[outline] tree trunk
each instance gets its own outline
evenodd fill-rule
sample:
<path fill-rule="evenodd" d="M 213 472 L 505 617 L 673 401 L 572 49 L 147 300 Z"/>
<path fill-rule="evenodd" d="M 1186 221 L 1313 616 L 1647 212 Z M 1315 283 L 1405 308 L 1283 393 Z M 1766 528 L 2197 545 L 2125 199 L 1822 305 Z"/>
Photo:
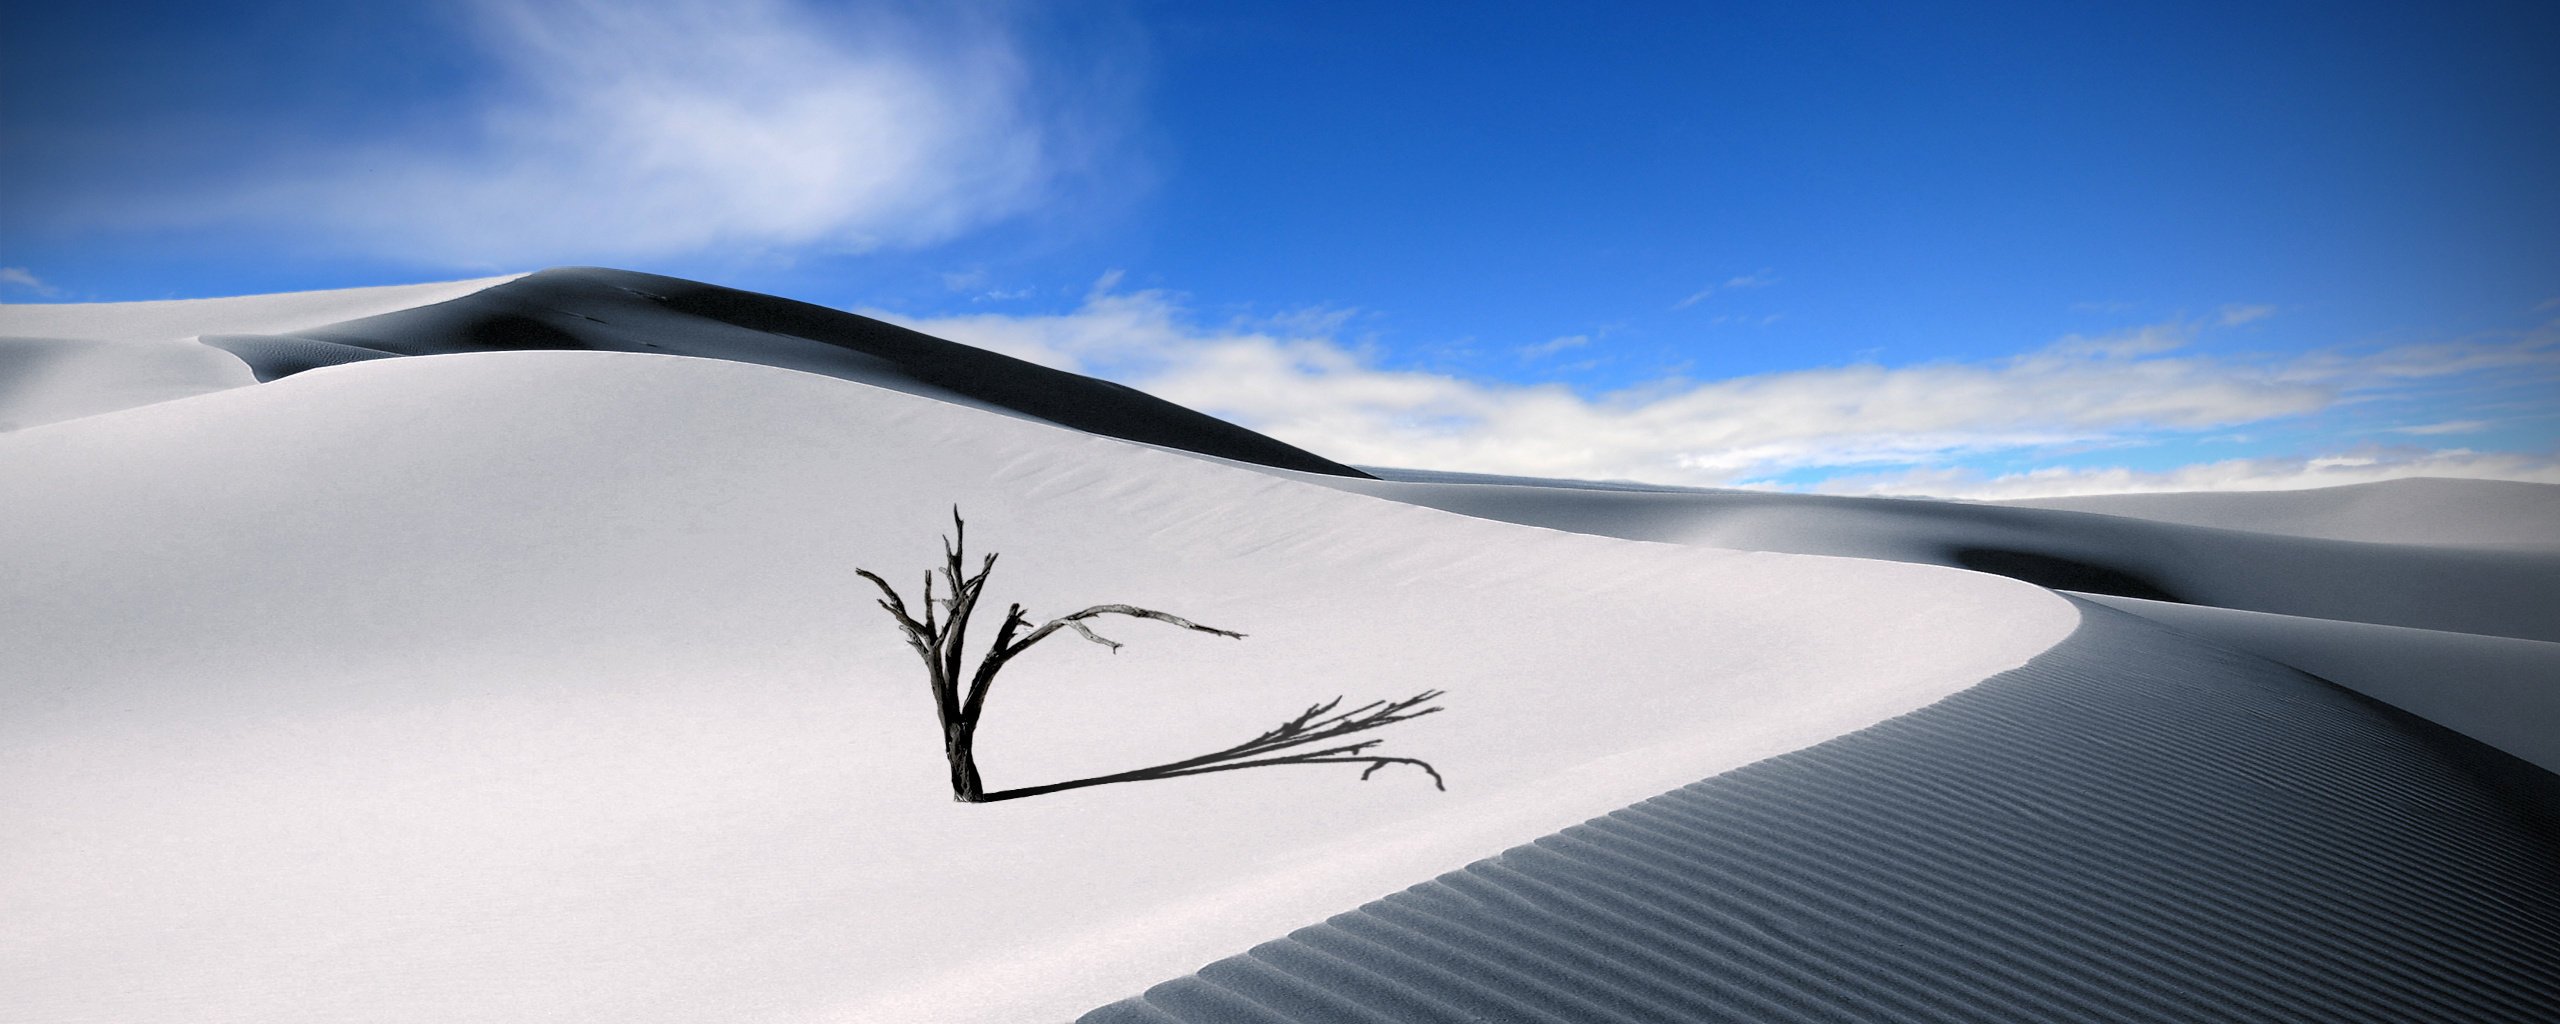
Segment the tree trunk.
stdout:
<path fill-rule="evenodd" d="M 950 768 L 954 800 L 961 802 L 984 802 L 983 784 L 974 760 L 974 722 L 953 724 L 946 732 L 946 753 Z"/>

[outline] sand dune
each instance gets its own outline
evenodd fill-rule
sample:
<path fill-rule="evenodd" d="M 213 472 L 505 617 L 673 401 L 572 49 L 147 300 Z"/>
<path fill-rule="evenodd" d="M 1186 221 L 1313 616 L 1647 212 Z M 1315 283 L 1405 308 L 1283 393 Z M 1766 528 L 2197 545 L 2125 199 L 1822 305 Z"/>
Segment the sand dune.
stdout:
<path fill-rule="evenodd" d="M 2098 511 L 1403 474 L 1383 481 L 1141 394 L 791 301 L 618 271 L 562 270 L 498 282 L 52 313 L 0 325 L 34 337 L 6 402 L 78 415 L 0 438 L 0 851 L 0 1019 L 40 1021 L 753 1020 L 956 1021 L 1120 1020 L 2539 1020 L 2560 1012 L 2560 871 L 2553 764 L 2560 552 L 2530 523 L 2558 492 L 2434 481 L 2251 501 L 2175 495 Z M 957 502 L 1001 563 L 990 592 L 1041 611 L 1131 600 L 1251 634 L 1242 643 L 1123 625 L 1124 652 L 1052 644 L 1009 673 L 979 740 L 994 787 L 1084 776 L 1223 747 L 1318 699 L 1447 689 L 1449 711 L 1381 735 L 1452 782 L 1302 767 L 1091 789 L 974 808 L 949 802 L 929 700 L 853 567 L 913 578 Z"/>
<path fill-rule="evenodd" d="M 2493 480 L 2405 479 L 2328 488 L 2288 491 L 2131 494 L 2010 501 L 2002 504 L 2093 512 L 2166 522 L 2331 539 L 2383 543 L 2468 546 L 2549 551 L 2560 550 L 2560 486 Z"/>
<path fill-rule="evenodd" d="M 817 373 L 1107 436 L 1214 455 L 1245 462 L 1331 475 L 1360 476 L 1359 472 L 1262 435 L 1113 383 L 1052 369 L 936 338 L 862 316 L 793 301 L 667 277 L 596 268 L 559 268 L 440 303 L 277 335 L 227 334 L 207 340 L 246 359 L 266 381 L 326 365 L 378 357 L 514 350 L 585 350 L 703 356 Z"/>
<path fill-rule="evenodd" d="M 1060 1019 L 1329 913 L 1662 790 L 1922 706 L 2029 658 L 2069 633 L 2078 613 L 2042 590 L 1990 577 L 1894 563 L 1633 544 L 1450 516 L 824 377 L 714 360 L 535 351 L 381 360 L 0 437 L 0 546 L 0 841 L 0 967 L 9 1017 L 36 1020 Z M 1252 634 L 1241 643 L 1124 626 L 1130 649 L 1046 648 L 994 702 L 982 745 L 993 785 L 1016 785 L 1150 763 L 1239 740 L 1315 699 L 1448 689 L 1450 712 L 1398 728 L 1393 747 L 1434 759 L 1452 785 L 1320 769 L 1249 772 L 972 807 L 949 802 L 929 707 L 904 651 L 851 570 L 921 571 L 951 502 L 968 509 L 979 544 L 1005 554 L 993 593 L 1044 610 L 1126 599 Z"/>
<path fill-rule="evenodd" d="M 2092 608 L 2071 639 L 2021 668 L 1907 716 L 1651 799 L 1371 903 L 1084 1016 L 1086 1024 L 1253 1021 L 2078 1021 L 2524 1021 L 2560 1018 L 2560 861 L 2551 857 L 2551 820 L 2518 818 L 2515 795 L 2476 773 L 2477 750 L 2287 669 L 2185 640 L 2131 617 Z"/>
<path fill-rule="evenodd" d="M 289 332 L 448 301 L 518 279 L 520 274 L 456 281 L 216 298 L 110 303 L 0 304 L 0 335 L 36 336 L 95 341 L 181 341 L 207 334 Z"/>
<path fill-rule="evenodd" d="M 451 299 L 513 279 L 504 277 L 457 282 L 212 299 L 100 304 L 0 304 L 0 432 L 248 385 L 257 379 L 238 357 L 194 342 L 204 333 L 290 331 Z"/>
<path fill-rule="evenodd" d="M 1988 571 L 2059 589 L 2300 616 L 2552 641 L 2560 636 L 2560 553 L 2357 542 L 2157 522 L 2093 513 L 1915 499 L 1862 498 L 1752 492 L 1662 491 L 1546 485 L 1381 480 L 1324 482 L 1347 489 L 1485 518 L 1605 536 L 1721 547 L 1910 561 Z"/>
<path fill-rule="evenodd" d="M 146 405 L 256 383 L 247 366 L 224 352 L 189 342 L 157 341 L 101 341 L 67 338 L 0 336 L 0 432 Z"/>
<path fill-rule="evenodd" d="M 2560 672 L 2560 645 L 2548 642 L 2317 619 L 2090 595 L 2089 599 L 2236 649 L 2286 664 L 2440 724 L 2553 772 L 2560 768 Z"/>

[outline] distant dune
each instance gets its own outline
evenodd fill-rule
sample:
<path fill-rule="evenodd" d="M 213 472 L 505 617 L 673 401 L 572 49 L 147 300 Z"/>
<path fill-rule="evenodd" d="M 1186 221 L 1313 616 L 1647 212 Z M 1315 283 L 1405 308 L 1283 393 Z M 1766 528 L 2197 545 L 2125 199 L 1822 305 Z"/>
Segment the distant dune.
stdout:
<path fill-rule="evenodd" d="M 2560 486 L 2424 479 L 2376 492 L 2364 486 L 2263 494 L 2143 496 L 2145 507 L 2171 514 L 2187 507 L 2175 499 L 2214 496 L 2209 525 L 2061 509 L 1915 499 L 1859 498 L 1603 485 L 1378 470 L 1394 479 L 1314 482 L 1491 519 L 1634 540 L 1907 561 L 1994 573 L 2084 596 L 2316 674 L 2474 737 L 2552 771 L 2560 766 L 2560 632 L 2560 550 L 2522 543 L 2496 548 L 2477 543 L 2481 537 L 2529 538 L 2540 525 L 2496 527 L 2470 510 L 2479 505 L 2525 516 L 2560 505 Z M 2285 514 L 2259 526 L 2280 527 L 2290 520 L 2331 524 L 2328 532 L 2420 538 L 2404 543 L 2302 536 L 2230 525 L 2255 522 L 2235 513 L 2258 497 L 2272 500 Z M 2446 515 L 2427 515 L 2429 500 L 2444 503 Z"/>
<path fill-rule="evenodd" d="M 1663 491 L 1391 480 L 1342 482 L 1334 486 L 1482 517 L 1627 539 L 1922 562 L 1996 573 L 2058 589 L 2285 614 L 2542 640 L 2560 640 L 2560 564 L 2560 551 L 2504 550 L 2344 541 L 2067 511 L 1918 499 L 1860 498 L 1750 492 Z M 2560 494 L 2560 486 L 2516 485 Z"/>
<path fill-rule="evenodd" d="M 2174 523 L 2363 542 L 2508 548 L 2545 552 L 2560 551 L 2560 486 L 2506 481 L 2417 478 L 2304 490 L 2243 492 L 2148 493 L 2020 500 L 2003 504 L 2104 513 Z"/>
<path fill-rule="evenodd" d="M 807 304 L 624 271 L 571 269 L 454 285 L 0 313 L 0 537 L 0 1019 L 35 1021 L 1088 1021 L 2555 1020 L 2560 1001 L 2560 553 L 2546 519 L 2560 487 L 2429 480 L 2278 495 L 2161 495 L 2022 505 L 1744 493 L 1353 469 L 1150 396 Z M 1058 643 L 1010 670 L 979 741 L 993 786 L 1032 784 L 1159 762 L 1243 739 L 1313 701 L 1446 690 L 1448 711 L 1384 734 L 1393 751 L 1432 758 L 1451 785 L 1322 765 L 1103 787 L 975 807 L 949 801 L 930 699 L 854 567 L 912 580 L 959 505 L 976 549 L 1002 552 L 990 597 L 1048 611 L 1127 600 L 1249 634 L 1241 643 L 1139 623 L 1106 630 L 1126 651 Z"/>
<path fill-rule="evenodd" d="M 1365 474 L 1256 433 L 1122 386 L 946 341 L 867 317 L 784 299 L 654 275 L 596 268 L 565 268 L 545 271 L 440 303 L 275 335 L 209 334 L 204 342 L 236 353 L 268 381 L 316 367 L 386 356 L 522 350 L 590 350 L 704 356 L 818 373 L 1108 436 L 1287 469 L 1346 476 Z"/>

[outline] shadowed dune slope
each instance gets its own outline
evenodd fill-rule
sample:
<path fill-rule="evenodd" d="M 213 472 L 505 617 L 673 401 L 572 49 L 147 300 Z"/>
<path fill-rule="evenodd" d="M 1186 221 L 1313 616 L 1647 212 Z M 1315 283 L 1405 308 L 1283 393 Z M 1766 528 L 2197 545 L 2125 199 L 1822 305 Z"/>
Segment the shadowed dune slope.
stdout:
<path fill-rule="evenodd" d="M 2166 522 L 2369 542 L 2560 550 L 2560 486 L 2499 480 L 2413 478 L 2308 490 L 2097 495 L 2002 502 L 2008 505 L 2084 511 Z"/>
<path fill-rule="evenodd" d="M 1479 517 L 1596 535 L 1733 548 L 1920 562 L 2002 574 L 2054 589 L 2298 616 L 2550 641 L 2560 637 L 2560 552 L 2376 543 L 2244 531 L 2073 511 L 1931 500 L 1763 493 L 1590 488 L 1519 482 L 1453 482 L 1444 478 L 1323 482 L 1347 489 Z"/>
<path fill-rule="evenodd" d="M 2560 861 L 2542 793 L 2518 794 L 2498 755 L 2271 662 L 2201 644 L 2121 613 L 2087 606 L 2077 633 L 2024 666 L 1896 720 L 1709 779 L 1489 858 L 1087 1014 L 1083 1024 L 1487 1021 L 2534 1021 L 2560 1019 Z"/>
<path fill-rule="evenodd" d="M 2208 640 L 2283 663 L 2442 725 L 2550 771 L 2560 772 L 2560 643 L 2299 617 L 2097 595 L 2089 599 Z"/>
<path fill-rule="evenodd" d="M 1119 385 L 937 338 L 870 318 L 792 300 L 655 275 L 599 268 L 556 268 L 451 300 L 282 335 L 207 335 L 203 341 L 241 357 L 266 381 L 322 366 L 391 356 L 518 350 L 585 350 L 697 356 L 780 367 L 842 378 L 1108 436 L 1267 466 L 1339 477 L 1365 474 L 1250 430 Z"/>

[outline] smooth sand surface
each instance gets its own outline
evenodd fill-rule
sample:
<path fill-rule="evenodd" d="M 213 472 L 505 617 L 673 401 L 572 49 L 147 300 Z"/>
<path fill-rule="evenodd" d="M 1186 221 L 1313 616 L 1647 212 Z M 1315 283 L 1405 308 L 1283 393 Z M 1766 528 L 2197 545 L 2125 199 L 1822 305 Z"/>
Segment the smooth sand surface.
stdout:
<path fill-rule="evenodd" d="M 514 279 L 502 277 L 455 282 L 207 299 L 95 304 L 0 304 L 0 431 L 19 429 L 253 384 L 259 380 L 239 356 L 195 341 L 204 334 L 292 331 L 452 299 Z"/>
<path fill-rule="evenodd" d="M 2535 1021 L 2560 1019 L 2560 868 L 2549 827 L 2480 766 L 2479 748 L 2264 660 L 2195 642 L 2140 619 L 2093 607 L 2071 639 L 2020 668 L 1908 716 L 1688 786 L 1500 854 L 1228 958 L 1081 1017 L 1084 1024 L 1215 1022 L 2102 1021 Z"/>
<path fill-rule="evenodd" d="M 182 341 L 208 334 L 285 332 L 448 301 L 518 279 L 520 274 L 454 281 L 215 298 L 108 303 L 0 304 L 0 334 L 98 341 Z"/>
<path fill-rule="evenodd" d="M 227 353 L 197 343 L 181 341 L 97 341 L 80 339 L 0 336 L 0 433 L 252 384 L 257 382 L 246 365 Z"/>
<path fill-rule="evenodd" d="M 2080 616 L 2064 599 L 2006 579 L 1906 564 L 1629 543 L 1452 516 L 825 377 L 714 360 L 582 352 L 520 352 L 378 360 L 0 437 L 0 562 L 0 908 L 0 1018 L 37 1021 L 733 1020 L 988 1021 L 1060 1019 L 1271 936 L 1627 803 L 1925 705 L 2024 662 L 2070 633 Z M 852 568 L 913 580 L 956 501 L 981 549 L 1003 552 L 990 595 L 1054 613 L 1100 601 L 1131 601 L 1251 634 L 1241 642 L 1115 623 L 1118 655 L 1064 638 L 1009 669 L 979 740 L 992 786 L 1023 785 L 1148 764 L 1236 742 L 1315 700 L 1447 690 L 1447 712 L 1387 731 L 1390 752 L 1430 757 L 1451 783 L 1343 767 L 1248 771 L 974 806 L 952 804 L 921 675 Z"/>

